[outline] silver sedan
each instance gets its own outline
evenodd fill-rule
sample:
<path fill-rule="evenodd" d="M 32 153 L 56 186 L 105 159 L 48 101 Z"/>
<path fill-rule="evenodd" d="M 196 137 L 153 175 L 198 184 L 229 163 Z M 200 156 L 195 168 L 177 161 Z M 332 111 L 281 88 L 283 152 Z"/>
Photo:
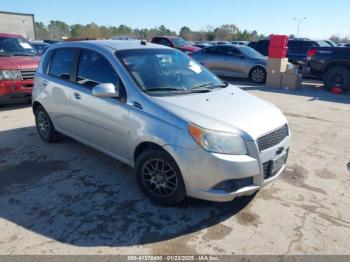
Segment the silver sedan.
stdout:
<path fill-rule="evenodd" d="M 267 58 L 262 55 L 250 47 L 238 45 L 219 45 L 205 48 L 191 54 L 192 57 L 210 70 L 216 74 L 221 76 L 236 77 L 248 78 L 255 83 L 264 83 L 266 79 Z"/>

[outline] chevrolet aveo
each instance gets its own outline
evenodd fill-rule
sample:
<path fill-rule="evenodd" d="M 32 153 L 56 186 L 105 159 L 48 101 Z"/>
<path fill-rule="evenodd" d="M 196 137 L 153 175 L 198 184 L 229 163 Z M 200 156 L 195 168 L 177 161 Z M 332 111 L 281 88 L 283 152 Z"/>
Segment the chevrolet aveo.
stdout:
<path fill-rule="evenodd" d="M 279 176 L 286 165 L 290 141 L 290 131 L 285 117 L 278 108 L 234 86 L 226 84 L 198 63 L 182 52 L 163 46 L 136 41 L 95 41 L 60 43 L 49 48 L 43 57 L 36 74 L 32 103 L 37 129 L 41 138 L 48 142 L 57 142 L 64 134 L 100 151 L 134 168 L 138 184 L 146 196 L 156 203 L 164 205 L 175 205 L 181 202 L 186 196 L 213 201 L 230 201 L 238 196 L 252 194 Z"/>

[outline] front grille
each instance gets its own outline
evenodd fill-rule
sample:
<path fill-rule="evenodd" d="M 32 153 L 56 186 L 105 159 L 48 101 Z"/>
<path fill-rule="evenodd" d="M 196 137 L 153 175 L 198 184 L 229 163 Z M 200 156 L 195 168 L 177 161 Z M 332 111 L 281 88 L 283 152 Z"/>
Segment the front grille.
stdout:
<path fill-rule="evenodd" d="M 258 145 L 260 152 L 267 149 L 277 145 L 281 142 L 289 135 L 288 126 L 288 124 L 277 130 L 270 133 L 259 138 L 258 139 Z"/>
<path fill-rule="evenodd" d="M 31 69 L 29 70 L 20 70 L 21 74 L 23 80 L 29 80 L 34 79 L 34 74 L 35 76 L 36 69 Z"/>

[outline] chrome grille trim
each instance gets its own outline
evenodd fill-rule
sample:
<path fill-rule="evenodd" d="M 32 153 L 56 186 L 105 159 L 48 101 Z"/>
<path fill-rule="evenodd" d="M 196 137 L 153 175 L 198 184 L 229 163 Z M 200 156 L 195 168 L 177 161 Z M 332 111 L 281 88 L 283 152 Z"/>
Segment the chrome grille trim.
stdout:
<path fill-rule="evenodd" d="M 29 80 L 34 79 L 34 76 L 36 72 L 36 69 L 28 69 L 26 70 L 20 70 L 21 75 L 23 80 Z"/>
<path fill-rule="evenodd" d="M 259 138 L 258 139 L 257 141 L 260 152 L 277 145 L 285 139 L 289 134 L 288 124 L 287 126 L 287 124 L 282 127 L 270 133 Z"/>

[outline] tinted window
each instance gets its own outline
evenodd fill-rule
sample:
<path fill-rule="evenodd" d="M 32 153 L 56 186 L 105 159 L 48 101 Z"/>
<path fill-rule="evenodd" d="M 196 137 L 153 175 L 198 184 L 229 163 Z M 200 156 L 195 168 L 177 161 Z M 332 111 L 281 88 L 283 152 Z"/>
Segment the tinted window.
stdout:
<path fill-rule="evenodd" d="M 269 41 L 262 40 L 264 41 L 261 41 L 258 43 L 257 50 L 262 54 L 266 56 L 268 55 Z"/>
<path fill-rule="evenodd" d="M 79 64 L 78 66 L 77 83 L 78 83 L 88 88 L 92 88 L 98 84 L 103 83 L 111 83 L 119 87 L 119 78 L 114 70 L 109 63 L 103 56 L 96 52 L 89 50 L 82 50 L 80 56 Z"/>
<path fill-rule="evenodd" d="M 241 54 L 240 51 L 239 51 L 235 48 L 233 47 L 228 46 L 224 47 L 221 47 L 221 48 L 223 52 L 223 54 L 227 55 L 236 56 Z"/>
<path fill-rule="evenodd" d="M 289 41 L 288 44 L 288 53 L 299 53 L 300 51 L 300 43 L 299 41 L 291 40 L 293 41 Z"/>
<path fill-rule="evenodd" d="M 157 43 L 158 43 L 165 46 L 171 46 L 171 43 L 166 39 L 159 39 Z"/>
<path fill-rule="evenodd" d="M 311 47 L 316 47 L 318 46 L 316 42 L 312 42 L 306 41 L 305 42 L 301 42 L 301 47 L 300 52 L 303 53 L 307 53 L 308 49 Z"/>
<path fill-rule="evenodd" d="M 215 55 L 219 55 L 220 53 L 219 47 L 215 46 L 211 47 L 209 47 L 202 50 L 204 53 Z"/>
<path fill-rule="evenodd" d="M 42 59 L 41 64 L 42 62 L 42 68 L 43 72 L 47 74 L 48 72 L 48 67 L 53 54 L 54 54 L 54 50 L 52 50 L 48 52 L 42 57 L 41 61 Z"/>
<path fill-rule="evenodd" d="M 70 79 L 71 70 L 76 50 L 71 48 L 66 48 L 62 49 L 58 49 L 55 53 L 51 63 L 50 70 L 49 74 L 63 79 L 68 80 Z"/>

